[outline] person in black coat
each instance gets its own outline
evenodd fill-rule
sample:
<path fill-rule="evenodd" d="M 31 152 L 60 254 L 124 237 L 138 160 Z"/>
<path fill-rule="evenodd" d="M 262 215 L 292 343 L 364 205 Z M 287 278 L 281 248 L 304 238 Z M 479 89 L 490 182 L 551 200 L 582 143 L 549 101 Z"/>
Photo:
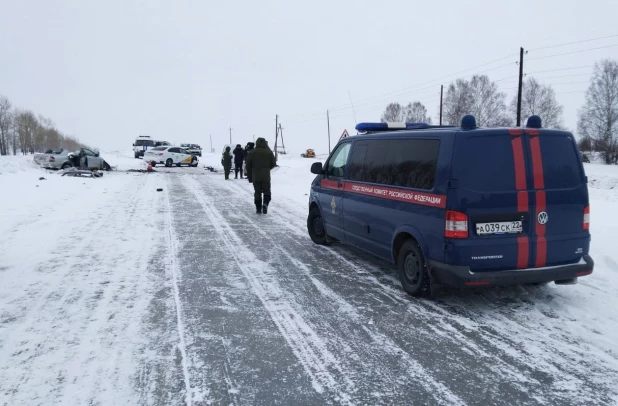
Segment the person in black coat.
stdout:
<path fill-rule="evenodd" d="M 255 145 L 256 144 L 252 142 L 248 142 L 246 147 L 245 148 L 244 155 L 245 163 L 249 152 L 250 152 L 254 149 Z M 250 172 L 246 170 L 246 166 L 245 169 L 245 175 L 250 184 L 251 182 L 252 184 L 252 177 Z"/>
<path fill-rule="evenodd" d="M 235 179 L 238 179 L 239 171 L 240 173 L 240 178 L 243 179 L 242 167 L 245 156 L 244 151 L 241 146 L 240 144 L 237 144 L 233 152 L 234 157 L 235 173 Z"/>

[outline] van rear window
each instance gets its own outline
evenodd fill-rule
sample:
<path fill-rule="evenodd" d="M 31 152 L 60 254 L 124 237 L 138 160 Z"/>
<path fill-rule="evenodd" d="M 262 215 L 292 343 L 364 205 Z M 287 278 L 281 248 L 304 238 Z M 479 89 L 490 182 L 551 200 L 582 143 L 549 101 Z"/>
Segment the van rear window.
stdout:
<path fill-rule="evenodd" d="M 350 167 L 349 178 L 356 181 L 429 190 L 433 188 L 437 163 L 440 141 L 427 139 L 392 139 L 388 140 L 377 140 L 357 141 L 354 146 Z"/>
<path fill-rule="evenodd" d="M 542 135 L 539 137 L 543 164 L 543 169 L 545 189 L 564 189 L 577 187 L 582 181 L 582 175 L 580 167 L 580 158 L 575 145 L 571 138 L 561 135 Z"/>
<path fill-rule="evenodd" d="M 136 146 L 154 146 L 154 141 L 150 140 L 136 140 L 135 145 Z"/>
<path fill-rule="evenodd" d="M 458 140 L 456 146 L 452 178 L 460 180 L 466 188 L 478 191 L 510 191 L 515 189 L 515 173 L 513 152 L 510 135 L 495 135 L 489 136 L 473 136 Z"/>

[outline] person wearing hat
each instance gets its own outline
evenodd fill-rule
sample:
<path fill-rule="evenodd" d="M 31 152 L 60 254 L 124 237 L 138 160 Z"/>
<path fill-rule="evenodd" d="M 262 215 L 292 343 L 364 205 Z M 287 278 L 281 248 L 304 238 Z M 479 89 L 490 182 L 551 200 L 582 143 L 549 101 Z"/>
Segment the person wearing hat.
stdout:
<path fill-rule="evenodd" d="M 245 148 L 245 152 L 244 156 L 245 162 L 244 172 L 246 177 L 250 184 L 251 183 L 252 183 L 251 177 L 251 173 L 247 171 L 246 163 L 248 154 L 253 150 L 255 146 L 255 142 L 248 142 Z"/>
<path fill-rule="evenodd" d="M 241 146 L 241 144 L 237 144 L 233 152 L 234 157 L 235 173 L 235 179 L 238 179 L 239 171 L 240 173 L 240 179 L 243 179 L 242 166 L 243 166 L 244 156 L 244 151 Z"/>
<path fill-rule="evenodd" d="M 222 155 L 222 158 L 221 163 L 224 168 L 225 179 L 228 180 L 230 172 L 231 172 L 232 158 L 230 151 L 231 148 L 228 145 Z"/>
<path fill-rule="evenodd" d="M 257 214 L 267 214 L 268 206 L 271 200 L 271 181 L 270 172 L 276 165 L 275 158 L 265 139 L 260 137 L 256 140 L 255 149 L 248 154 L 246 161 L 247 171 L 251 178 L 254 188 L 254 201 Z"/>

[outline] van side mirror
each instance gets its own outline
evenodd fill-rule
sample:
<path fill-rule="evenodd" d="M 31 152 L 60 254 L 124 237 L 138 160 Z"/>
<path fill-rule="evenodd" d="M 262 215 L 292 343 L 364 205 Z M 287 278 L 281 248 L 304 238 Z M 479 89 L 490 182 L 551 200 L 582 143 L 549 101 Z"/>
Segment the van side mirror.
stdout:
<path fill-rule="evenodd" d="M 135 144 L 132 144 L 133 147 L 135 147 Z"/>
<path fill-rule="evenodd" d="M 311 173 L 318 175 L 323 174 L 323 166 L 321 162 L 315 162 L 317 163 L 313 163 L 311 167 Z"/>

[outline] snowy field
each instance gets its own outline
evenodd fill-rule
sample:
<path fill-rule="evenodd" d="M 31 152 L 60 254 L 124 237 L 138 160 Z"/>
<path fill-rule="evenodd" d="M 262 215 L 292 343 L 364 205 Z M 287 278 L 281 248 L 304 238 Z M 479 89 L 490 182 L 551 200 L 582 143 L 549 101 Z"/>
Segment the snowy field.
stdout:
<path fill-rule="evenodd" d="M 126 171 L 145 168 L 143 161 L 134 159 L 130 150 L 101 154 L 117 170 L 97 179 L 61 177 L 58 172 L 44 171 L 33 164 L 32 157 L 0 157 L 0 405 L 171 405 L 244 404 L 585 405 L 618 405 L 618 168 L 586 163 L 591 199 L 592 256 L 596 262 L 595 272 L 573 286 L 512 287 L 473 291 L 447 291 L 434 300 L 413 299 L 404 293 L 391 265 L 341 245 L 328 248 L 314 246 L 305 232 L 311 159 L 283 156 L 273 174 L 273 197 L 268 216 L 255 216 L 252 187 L 246 180 L 224 180 L 222 173 L 207 172 L 203 165 L 220 167 L 218 155 L 203 157 L 198 168 L 159 168 L 152 175 Z"/>

